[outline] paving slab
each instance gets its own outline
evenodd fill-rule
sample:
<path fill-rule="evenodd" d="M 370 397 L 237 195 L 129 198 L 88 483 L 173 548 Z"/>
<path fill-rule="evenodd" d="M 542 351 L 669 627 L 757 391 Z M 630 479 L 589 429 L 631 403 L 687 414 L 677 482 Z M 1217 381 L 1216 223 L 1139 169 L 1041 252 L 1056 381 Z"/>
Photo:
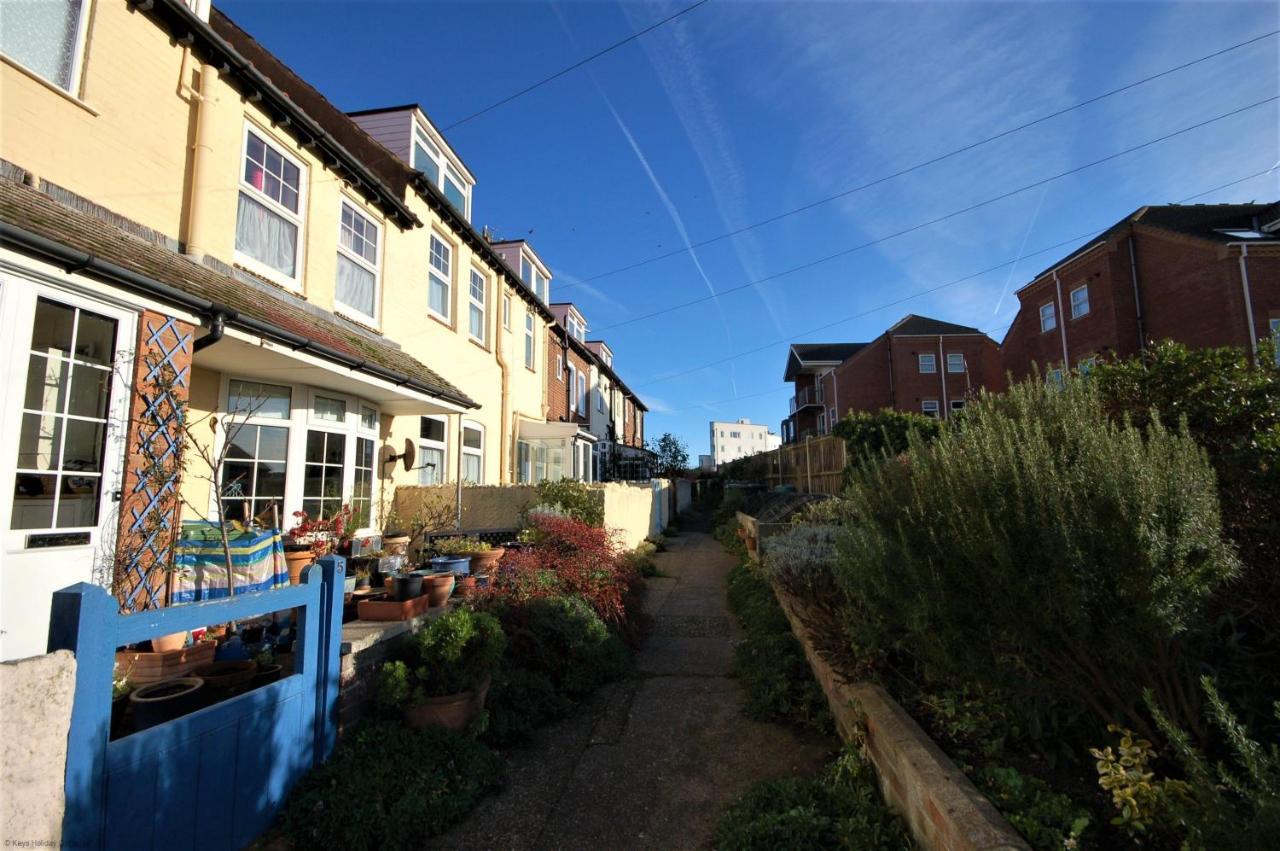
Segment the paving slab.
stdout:
<path fill-rule="evenodd" d="M 725 805 L 755 780 L 816 773 L 838 747 L 838 740 L 751 721 L 741 714 L 742 689 L 729 675 L 734 645 L 741 635 L 725 604 L 725 578 L 734 561 L 708 534 L 687 531 L 654 558 L 664 576 L 648 580 L 644 608 L 654 617 L 653 629 L 637 656 L 633 676 L 598 693 L 572 717 L 540 731 L 530 746 L 509 753 L 508 787 L 476 808 L 465 821 L 434 842 L 431 847 L 537 849 L 677 849 L 710 847 L 715 825 Z"/>

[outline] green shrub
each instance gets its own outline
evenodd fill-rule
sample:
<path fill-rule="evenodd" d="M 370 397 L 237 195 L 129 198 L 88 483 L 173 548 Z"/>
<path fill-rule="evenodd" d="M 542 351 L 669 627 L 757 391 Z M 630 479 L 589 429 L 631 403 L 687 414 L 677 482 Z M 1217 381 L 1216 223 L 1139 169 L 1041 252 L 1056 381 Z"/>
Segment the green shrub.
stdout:
<path fill-rule="evenodd" d="M 909 439 L 913 434 L 919 443 L 928 444 L 940 433 L 942 424 L 940 420 L 917 413 L 897 411 L 886 407 L 874 413 L 860 412 L 850 412 L 832 426 L 831 433 L 844 439 L 849 450 L 849 456 L 856 462 L 869 456 L 875 457 L 900 454 L 908 450 L 910 443 Z"/>
<path fill-rule="evenodd" d="M 973 775 L 974 782 L 1002 813 L 1013 827 L 1035 848 L 1041 851 L 1060 851 L 1065 848 L 1076 848 L 1090 821 L 1088 812 L 1066 795 L 1055 792 L 1043 781 L 1025 775 L 1011 767 L 988 765 L 977 770 Z"/>
<path fill-rule="evenodd" d="M 778 849 L 849 849 L 853 851 L 905 851 L 913 846 L 901 822 L 884 804 L 872 769 L 854 750 L 848 749 L 817 779 L 791 778 L 758 782 L 731 803 L 719 821 L 716 833 L 716 847 L 722 851 L 774 851 Z"/>
<path fill-rule="evenodd" d="M 498 620 L 488 614 L 460 607 L 440 616 L 400 645 L 379 672 L 377 705 L 384 713 L 393 714 L 431 698 L 473 690 L 496 670 L 508 642 Z"/>
<path fill-rule="evenodd" d="M 621 639 L 609 629 L 588 603 L 577 597 L 536 598 L 523 603 L 505 605 L 498 612 L 510 640 L 506 663 L 508 667 L 545 675 L 557 690 L 570 698 L 584 696 L 626 672 L 629 662 L 629 651 Z"/>
<path fill-rule="evenodd" d="M 1270 851 L 1280 836 L 1280 741 L 1265 745 L 1253 740 L 1207 676 L 1200 681 L 1207 700 L 1206 716 L 1217 735 L 1214 744 L 1223 757 L 1216 760 L 1196 745 L 1184 730 L 1172 723 L 1148 692 L 1147 704 L 1185 774 L 1185 781 L 1157 781 L 1162 787 L 1175 782 L 1178 794 L 1166 796 L 1166 805 L 1155 812 L 1157 827 L 1182 838 L 1184 848 L 1201 851 Z M 1280 701 L 1272 706 L 1276 719 L 1280 722 Z"/>
<path fill-rule="evenodd" d="M 515 668 L 502 671 L 497 677 L 488 695 L 486 706 L 489 717 L 489 725 L 482 738 L 493 747 L 503 748 L 526 742 L 538 728 L 551 721 L 566 716 L 572 707 L 572 702 L 558 690 L 550 678 L 544 673 Z"/>
<path fill-rule="evenodd" d="M 544 507 L 552 507 L 556 513 L 597 527 L 604 526 L 604 507 L 601 492 L 582 482 L 570 479 L 563 479 L 559 481 L 544 480 L 537 485 L 537 506 L 527 512 L 533 513 Z"/>
<path fill-rule="evenodd" d="M 464 817 L 484 794 L 502 785 L 503 761 L 479 742 L 441 729 L 412 730 L 390 722 L 366 722 L 342 738 L 329 761 L 307 774 L 291 794 L 282 816 L 282 828 L 295 848 L 341 848 L 353 851 L 420 848 L 426 839 L 439 834 Z"/>
<path fill-rule="evenodd" d="M 783 533 L 769 537 L 764 547 L 761 562 L 763 576 L 791 596 L 806 601 L 828 600 L 836 595 L 835 568 L 838 558 L 837 545 L 840 529 L 835 526 L 796 525 Z"/>
<path fill-rule="evenodd" d="M 916 659 L 926 679 L 975 684 L 990 694 L 1008 696 L 1030 734 L 1049 736 L 1090 712 L 1105 721 L 1148 727 L 1140 711 L 1142 689 L 1152 687 L 1162 697 L 1184 690 L 1191 666 L 1178 646 L 1202 620 L 1205 600 L 1237 571 L 1236 557 L 1222 538 L 1213 474 L 1203 452 L 1191 439 L 1153 422 L 1146 431 L 1107 419 L 1093 384 L 1073 378 L 1060 390 L 1034 379 L 972 405 L 954 430 L 943 430 L 932 445 L 912 436 L 910 457 L 865 464 L 854 472 L 847 493 L 849 522 L 837 573 L 847 600 L 847 624 L 854 648 L 902 649 Z"/>
<path fill-rule="evenodd" d="M 797 724 L 823 731 L 830 730 L 832 722 L 825 695 L 815 680 L 801 645 L 791 632 L 790 625 L 767 582 L 748 566 L 739 566 L 729 574 L 729 604 L 747 636 L 735 648 L 732 674 L 741 681 L 744 691 L 744 714 L 757 720 Z"/>

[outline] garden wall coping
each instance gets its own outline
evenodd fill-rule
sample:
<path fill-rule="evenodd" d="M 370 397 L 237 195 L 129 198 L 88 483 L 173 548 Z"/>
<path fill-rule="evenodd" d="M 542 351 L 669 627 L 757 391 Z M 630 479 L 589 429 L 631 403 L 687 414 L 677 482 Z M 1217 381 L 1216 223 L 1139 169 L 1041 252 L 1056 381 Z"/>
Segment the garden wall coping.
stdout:
<path fill-rule="evenodd" d="M 1010 826 L 995 807 L 893 698 L 876 684 L 844 682 L 815 649 L 799 613 L 803 606 L 775 587 L 774 592 L 804 650 L 814 674 L 826 694 L 839 733 L 846 742 L 863 739 L 863 724 L 865 728 L 864 753 L 875 766 L 886 801 L 903 817 L 917 843 L 929 851 L 1030 851 L 1030 845 Z"/>

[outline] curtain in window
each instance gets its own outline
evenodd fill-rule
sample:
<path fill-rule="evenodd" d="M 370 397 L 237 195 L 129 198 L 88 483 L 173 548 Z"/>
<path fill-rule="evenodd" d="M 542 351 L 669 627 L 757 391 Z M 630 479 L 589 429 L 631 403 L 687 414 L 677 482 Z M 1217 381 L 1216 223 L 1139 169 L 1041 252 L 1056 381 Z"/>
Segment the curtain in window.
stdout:
<path fill-rule="evenodd" d="M 482 471 L 482 460 L 481 456 L 468 453 L 464 453 L 462 458 L 463 462 L 463 477 L 464 481 L 472 483 L 481 483 L 483 478 Z"/>
<path fill-rule="evenodd" d="M 337 272 L 336 295 L 339 302 L 368 316 L 374 316 L 375 284 L 375 276 L 369 271 L 339 252 L 338 257 Z"/>
<path fill-rule="evenodd" d="M 3 23 L 0 27 L 0 52 L 10 57 L 32 71 L 63 89 L 70 89 L 76 55 L 76 41 L 83 4 L 82 0 L 6 0 L 3 5 Z"/>
<path fill-rule="evenodd" d="M 443 316 L 449 316 L 449 287 L 447 283 L 435 274 L 431 274 L 429 286 L 429 305 L 432 310 Z"/>
<path fill-rule="evenodd" d="M 416 463 L 419 467 L 419 484 L 424 485 L 438 484 L 443 481 L 444 467 L 444 455 L 442 449 L 420 447 Z"/>
<path fill-rule="evenodd" d="M 242 192 L 239 196 L 236 233 L 236 250 L 290 277 L 295 277 L 298 230 L 296 226 L 252 199 Z"/>

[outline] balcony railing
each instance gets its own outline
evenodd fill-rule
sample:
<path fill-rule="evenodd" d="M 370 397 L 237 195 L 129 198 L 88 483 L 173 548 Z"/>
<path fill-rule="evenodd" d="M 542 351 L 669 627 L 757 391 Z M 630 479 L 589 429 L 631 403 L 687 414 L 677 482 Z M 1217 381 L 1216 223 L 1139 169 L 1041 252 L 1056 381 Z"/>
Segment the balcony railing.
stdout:
<path fill-rule="evenodd" d="M 794 395 L 791 400 L 791 413 L 794 414 L 798 411 L 811 406 L 821 407 L 823 403 L 820 395 L 816 394 L 812 387 L 803 388 Z"/>

